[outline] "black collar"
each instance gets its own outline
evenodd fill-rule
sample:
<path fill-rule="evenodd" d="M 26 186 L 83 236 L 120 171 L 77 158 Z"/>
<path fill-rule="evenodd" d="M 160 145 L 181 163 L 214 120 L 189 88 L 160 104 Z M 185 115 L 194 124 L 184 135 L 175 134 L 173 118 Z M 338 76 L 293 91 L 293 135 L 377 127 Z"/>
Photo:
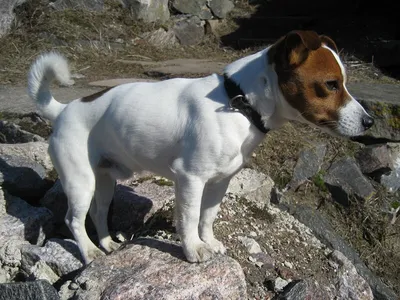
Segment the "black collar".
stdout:
<path fill-rule="evenodd" d="M 265 127 L 260 114 L 256 110 L 252 108 L 240 86 L 236 83 L 226 74 L 224 74 L 224 86 L 228 96 L 230 100 L 229 101 L 230 108 L 240 111 L 243 115 L 247 117 L 251 123 L 255 126 L 262 132 L 265 134 L 270 130 Z"/>

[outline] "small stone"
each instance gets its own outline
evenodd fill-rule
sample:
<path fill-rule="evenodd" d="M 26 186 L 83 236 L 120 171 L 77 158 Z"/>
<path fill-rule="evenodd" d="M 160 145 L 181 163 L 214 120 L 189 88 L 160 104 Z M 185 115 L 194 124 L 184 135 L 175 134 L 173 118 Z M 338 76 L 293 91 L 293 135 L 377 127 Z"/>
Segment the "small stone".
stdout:
<path fill-rule="evenodd" d="M 282 277 L 278 277 L 274 280 L 273 285 L 274 291 L 279 292 L 281 292 L 289 283 L 289 282 L 281 278 Z"/>
<path fill-rule="evenodd" d="M 293 268 L 293 264 L 287 261 L 285 261 L 284 264 L 285 266 L 291 269 Z"/>

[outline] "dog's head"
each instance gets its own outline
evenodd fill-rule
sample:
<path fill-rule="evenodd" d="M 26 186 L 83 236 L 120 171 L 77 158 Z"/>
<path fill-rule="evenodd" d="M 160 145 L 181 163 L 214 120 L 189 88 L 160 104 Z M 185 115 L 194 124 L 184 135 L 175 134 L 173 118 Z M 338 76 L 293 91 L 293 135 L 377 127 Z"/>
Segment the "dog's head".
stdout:
<path fill-rule="evenodd" d="M 293 31 L 277 41 L 268 51 L 269 61 L 275 68 L 281 93 L 290 106 L 290 118 L 305 122 L 309 122 L 321 128 L 343 136 L 354 136 L 359 135 L 372 126 L 374 121 L 363 108 L 350 94 L 346 88 L 346 75 L 344 67 L 338 55 L 337 47 L 333 40 L 326 36 L 320 35 L 312 31 Z"/>

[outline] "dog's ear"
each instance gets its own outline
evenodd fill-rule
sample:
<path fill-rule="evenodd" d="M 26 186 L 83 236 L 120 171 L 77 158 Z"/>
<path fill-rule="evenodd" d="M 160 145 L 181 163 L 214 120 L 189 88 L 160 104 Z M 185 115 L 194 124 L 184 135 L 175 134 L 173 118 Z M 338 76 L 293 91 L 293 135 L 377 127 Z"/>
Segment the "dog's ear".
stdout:
<path fill-rule="evenodd" d="M 288 65 L 292 67 L 296 67 L 306 60 L 308 56 L 310 51 L 318 49 L 321 45 L 321 41 L 319 37 L 316 32 L 310 31 L 293 31 L 286 35 L 284 42 L 285 42 L 285 51 Z"/>
<path fill-rule="evenodd" d="M 325 35 L 320 35 L 320 37 L 322 44 L 326 45 L 328 47 L 337 53 L 338 53 L 338 49 L 335 42 L 329 37 Z"/>
<path fill-rule="evenodd" d="M 285 36 L 280 39 L 270 48 L 269 55 L 270 63 L 274 63 L 285 69 L 291 69 L 296 67 L 306 60 L 308 56 L 310 51 L 318 49 L 321 45 L 321 40 L 317 33 L 313 31 L 302 31 L 291 31 Z"/>

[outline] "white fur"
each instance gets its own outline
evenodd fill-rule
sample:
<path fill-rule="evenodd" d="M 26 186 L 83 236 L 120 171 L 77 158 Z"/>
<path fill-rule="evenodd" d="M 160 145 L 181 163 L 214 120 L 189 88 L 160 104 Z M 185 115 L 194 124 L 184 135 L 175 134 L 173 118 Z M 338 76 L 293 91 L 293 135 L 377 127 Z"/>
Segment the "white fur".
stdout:
<path fill-rule="evenodd" d="M 59 115 L 64 108 L 66 106 L 54 100 L 49 90 L 51 82 L 56 78 L 62 85 L 69 85 L 73 84 L 73 80 L 71 80 L 67 62 L 64 57 L 59 54 L 54 52 L 51 52 L 44 55 L 40 56 L 32 66 L 29 72 L 28 85 L 28 93 L 32 99 L 36 102 L 38 110 L 41 111 L 42 115 L 52 121 Z"/>
<path fill-rule="evenodd" d="M 88 237 L 84 225 L 88 210 L 96 226 L 102 248 L 109 252 L 119 247 L 110 238 L 106 222 L 109 205 L 113 194 L 115 179 L 130 177 L 134 171 L 148 170 L 174 180 L 176 189 L 176 222 L 185 255 L 190 262 L 204 262 L 216 253 L 225 253 L 225 248 L 214 236 L 212 226 L 231 177 L 240 170 L 255 148 L 265 136 L 240 113 L 229 109 L 229 100 L 223 85 L 223 77 L 215 74 L 207 77 L 195 79 L 175 79 L 154 83 L 136 83 L 120 85 L 110 90 L 92 102 L 83 102 L 78 99 L 65 106 L 58 103 L 50 94 L 49 85 L 53 77 L 68 83 L 69 73 L 65 61 L 61 56 L 52 53 L 43 55 L 33 64 L 29 78 L 29 89 L 31 97 L 38 103 L 39 110 L 47 117 L 54 121 L 53 132 L 49 142 L 49 152 L 68 198 L 69 206 L 66 221 L 78 244 L 85 261 L 89 262 L 102 253 Z M 276 74 L 267 61 L 267 49 L 237 61 L 226 67 L 225 71 L 241 86 L 252 106 L 260 112 L 267 127 L 275 128 L 296 115 L 293 108 L 289 107 L 278 87 Z"/>

